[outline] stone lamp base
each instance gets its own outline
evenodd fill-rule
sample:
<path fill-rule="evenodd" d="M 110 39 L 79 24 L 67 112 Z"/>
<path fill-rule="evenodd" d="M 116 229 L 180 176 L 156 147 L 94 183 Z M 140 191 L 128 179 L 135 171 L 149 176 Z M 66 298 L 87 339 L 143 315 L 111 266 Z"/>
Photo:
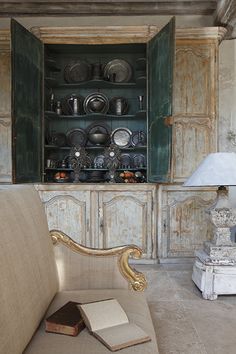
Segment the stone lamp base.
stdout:
<path fill-rule="evenodd" d="M 213 261 L 205 251 L 196 251 L 196 259 L 193 268 L 192 279 L 197 286 L 201 291 L 204 299 L 213 300 L 217 299 L 218 295 L 225 295 L 236 294 L 236 264 L 233 262 L 229 263 L 226 259 L 225 262 L 221 259 L 221 261 L 217 263 L 216 259 Z M 236 252 L 236 247 L 233 246 L 233 247 Z"/>
<path fill-rule="evenodd" d="M 214 227 L 212 242 L 205 242 L 204 249 L 196 252 L 196 258 L 193 269 L 192 279 L 201 291 L 204 299 L 213 300 L 217 299 L 217 295 L 236 294 L 236 244 L 231 242 L 230 235 L 230 228 L 236 224 L 236 210 L 229 207 L 228 192 L 225 187 L 220 187 L 217 192 L 217 197 L 216 202 L 207 212 L 209 216 L 210 220 Z"/>

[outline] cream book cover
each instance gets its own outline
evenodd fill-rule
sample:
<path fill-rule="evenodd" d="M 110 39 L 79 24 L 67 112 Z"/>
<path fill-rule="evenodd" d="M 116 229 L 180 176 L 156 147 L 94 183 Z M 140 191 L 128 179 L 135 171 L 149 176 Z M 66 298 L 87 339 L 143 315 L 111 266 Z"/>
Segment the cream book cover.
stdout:
<path fill-rule="evenodd" d="M 145 342 L 152 340 L 140 327 L 133 323 L 130 323 L 128 318 L 125 312 L 119 303 L 116 299 L 109 299 L 101 301 L 78 305 L 85 323 L 88 328 L 94 335 L 96 337 L 111 350 L 114 351 L 133 345 Z"/>

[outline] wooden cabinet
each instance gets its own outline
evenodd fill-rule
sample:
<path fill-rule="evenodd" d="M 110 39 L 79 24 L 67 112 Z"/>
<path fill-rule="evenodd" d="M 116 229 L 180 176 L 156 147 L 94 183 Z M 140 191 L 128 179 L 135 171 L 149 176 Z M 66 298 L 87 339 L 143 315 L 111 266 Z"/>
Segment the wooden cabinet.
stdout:
<path fill-rule="evenodd" d="M 38 57 L 42 47 L 47 53 L 54 53 L 54 57 L 62 57 L 61 70 L 65 62 L 64 48 L 78 48 L 91 46 L 104 48 L 117 46 L 131 48 L 131 52 L 140 49 L 134 56 L 133 66 L 136 67 L 136 59 L 146 55 L 148 66 L 148 78 L 147 115 L 136 116 L 137 95 L 147 89 L 125 85 L 117 86 L 111 82 L 105 82 L 106 88 L 101 88 L 99 83 L 86 83 L 82 85 L 60 85 L 55 89 L 59 99 L 63 96 L 74 91 L 88 93 L 94 90 L 102 90 L 112 96 L 119 94 L 131 96 L 131 116 L 119 119 L 107 116 L 111 129 L 121 126 L 127 127 L 131 130 L 143 130 L 147 133 L 148 147 L 136 152 L 145 156 L 147 160 L 148 180 L 155 182 L 183 182 L 205 155 L 216 150 L 217 142 L 217 86 L 218 64 L 218 45 L 225 29 L 214 28 L 176 29 L 176 50 L 174 87 L 171 83 L 171 66 L 173 46 L 167 41 L 171 42 L 172 24 L 167 32 L 160 32 L 158 37 L 154 37 L 158 30 L 155 26 L 104 27 L 56 28 L 36 28 L 32 30 L 40 41 L 22 27 L 12 30 L 26 40 L 16 40 L 12 45 L 13 52 L 19 53 L 10 68 L 9 33 L 2 31 L 2 39 L 0 60 L 6 69 L 2 73 L 6 87 L 0 94 L 9 118 L 1 118 L 1 134 L 2 148 L 5 153 L 1 155 L 0 172 L 1 182 L 10 181 L 12 173 L 15 182 L 30 181 L 34 182 L 47 181 L 46 160 L 53 152 L 45 145 L 44 130 L 45 134 L 49 124 L 50 130 L 59 129 L 65 132 L 72 128 L 85 128 L 100 117 L 95 116 L 73 117 L 48 117 L 47 113 L 44 120 L 44 108 L 48 109 L 48 100 L 50 91 L 44 85 L 42 73 L 44 62 Z M 13 107 L 11 112 L 11 91 L 9 74 L 13 73 Z M 69 148 L 61 150 L 57 157 L 60 161 L 69 153 Z M 171 119 L 171 94 L 172 88 L 174 92 L 174 113 Z M 53 79 L 58 74 L 63 82 L 63 70 L 60 74 L 52 71 L 48 74 Z M 11 124 L 13 130 L 13 161 L 11 158 Z M 27 64 L 20 70 L 22 57 Z M 127 151 L 133 156 L 136 151 Z M 169 45 L 164 47 L 161 40 Z M 32 64 L 33 56 L 37 65 Z M 44 99 L 46 107 L 41 107 Z M 12 113 L 12 122 L 8 120 Z M 157 51 L 163 54 L 156 56 Z M 11 169 L 11 159 L 14 163 Z M 29 57 L 25 54 L 29 50 Z"/>
<path fill-rule="evenodd" d="M 158 257 L 166 261 L 193 256 L 195 248 L 200 248 L 208 233 L 203 210 L 215 197 L 214 190 L 197 190 L 183 189 L 180 185 L 193 171 L 204 156 L 217 150 L 218 88 L 218 45 L 226 30 L 216 27 L 209 28 L 177 29 L 174 70 L 174 85 L 163 80 L 155 87 L 155 82 L 171 75 L 155 63 L 155 51 L 165 52 L 160 42 L 151 40 L 160 31 L 154 26 L 136 26 L 116 27 L 107 27 L 48 28 L 42 27 L 32 29 L 39 47 L 52 50 L 57 48 L 62 55 L 64 46 L 111 46 L 117 45 L 143 49 L 135 60 L 142 55 L 149 52 L 147 56 L 148 85 L 133 89 L 125 87 L 119 88 L 123 95 L 137 96 L 139 90 L 144 90 L 147 100 L 147 117 L 137 118 L 133 104 L 131 107 L 131 117 L 122 117 L 120 121 L 109 116 L 112 129 L 127 123 L 129 129 L 146 130 L 148 138 L 147 148 L 140 153 L 147 157 L 147 172 L 149 181 L 157 182 L 158 193 L 150 192 L 147 188 L 153 188 L 153 184 L 147 183 L 131 185 L 121 184 L 100 184 L 96 186 L 82 183 L 77 185 L 63 184 L 51 185 L 41 184 L 40 190 L 45 201 L 50 221 L 50 227 L 59 227 L 64 231 L 68 230 L 70 235 L 85 244 L 98 247 L 115 245 L 117 239 L 124 243 L 135 242 L 143 248 L 147 259 Z M 5 89 L 0 90 L 1 100 L 0 117 L 0 147 L 3 152 L 0 156 L 0 182 L 12 182 L 12 172 L 15 180 L 23 174 L 35 182 L 46 181 L 44 173 L 48 152 L 42 132 L 48 124 L 67 130 L 81 126 L 85 128 L 94 121 L 95 117 L 83 117 L 83 122 L 69 117 L 48 117 L 44 119 L 44 108 L 40 106 L 45 97 L 35 93 L 46 89 L 43 79 L 41 89 L 29 82 L 29 91 L 38 97 L 33 111 L 22 111 L 11 107 L 11 81 L 9 75 L 13 70 L 13 77 L 16 68 L 10 66 L 10 54 L 9 33 L 1 31 L 0 42 L 0 66 L 7 69 L 0 70 L 0 76 L 5 84 Z M 29 119 L 32 129 L 26 129 L 17 120 L 19 116 L 36 117 L 36 121 Z M 17 91 L 21 93 L 21 85 L 27 83 L 27 69 L 18 78 Z M 73 226 L 67 225 L 67 210 L 72 208 L 76 220 Z M 21 107 L 23 102 L 27 102 L 30 97 L 21 94 L 16 101 Z M 166 94 L 173 89 L 173 114 L 171 114 L 170 95 Z M 11 158 L 11 130 L 13 124 L 13 160 Z M 44 79 L 40 70 L 42 62 L 38 59 L 38 78 Z M 15 143 L 17 122 L 19 126 L 19 142 Z M 23 143 L 25 134 L 30 137 L 26 149 Z M 113 83 L 108 83 L 105 93 L 111 92 Z M 36 164 L 32 157 L 32 150 L 41 163 Z M 98 88 L 94 86 L 90 88 L 83 87 L 84 93 Z M 122 207 L 125 202 L 129 206 L 127 215 Z M 134 223 L 134 216 L 130 210 L 135 210 L 138 216 Z M 159 60 L 165 65 L 165 58 L 159 55 Z M 52 77 L 63 73 L 50 72 Z M 32 139 L 33 134 L 39 134 L 37 138 Z M 20 152 L 28 149 L 28 155 Z M 63 87 L 63 95 L 68 94 Z M 33 144 L 38 140 L 38 148 Z M 163 34 L 164 41 L 168 42 L 167 38 Z M 138 151 L 127 151 L 132 154 Z M 33 53 L 37 59 L 37 51 Z M 14 157 L 17 151 L 18 159 Z M 36 178 L 32 179 L 34 173 Z"/>
<path fill-rule="evenodd" d="M 170 180 L 171 129 L 164 119 L 172 114 L 172 91 L 174 44 L 174 19 L 146 43 L 129 42 L 108 44 L 98 40 L 96 44 L 45 44 L 12 19 L 11 27 L 12 43 L 12 66 L 13 126 L 13 152 L 14 174 L 13 179 L 16 183 L 29 182 L 56 182 L 55 177 L 56 171 L 65 173 L 69 180 L 74 180 L 70 173 L 72 169 L 68 164 L 67 159 L 71 154 L 71 146 L 78 148 L 85 147 L 86 153 L 90 155 L 88 163 L 79 161 L 86 175 L 91 175 L 91 170 L 97 170 L 94 160 L 104 152 L 104 146 L 91 143 L 90 135 L 92 122 L 103 134 L 102 127 L 113 144 L 123 152 L 129 154 L 131 162 L 127 168 L 143 174 L 148 182 L 166 182 Z M 121 115 L 111 111 L 111 101 L 116 97 L 120 97 L 127 102 L 130 114 Z M 105 110 L 94 112 L 89 105 L 88 96 L 94 95 L 92 103 L 96 102 L 98 95 L 103 96 L 104 100 L 101 105 L 101 98 L 99 103 Z M 119 72 L 111 73 L 115 70 L 114 60 L 124 63 L 120 67 L 122 77 L 126 70 L 130 71 L 128 80 L 118 81 Z M 68 100 L 72 96 L 77 98 L 76 114 L 72 114 L 67 110 Z M 103 72 L 100 80 L 94 77 L 94 66 L 99 64 Z M 77 71 L 77 77 L 84 74 L 78 70 L 86 70 L 87 66 L 88 76 L 82 80 L 74 79 Z M 137 133 L 146 137 L 136 144 L 133 138 Z M 119 145 L 115 135 L 116 129 L 124 129 L 120 132 L 121 138 Z M 137 97 L 143 97 L 143 107 L 139 107 Z M 54 161 L 53 168 L 47 164 L 47 160 Z M 54 98 L 57 103 L 58 109 L 54 113 Z M 76 160 L 83 156 L 82 152 L 77 152 Z M 126 134 L 130 135 L 125 145 L 123 141 Z M 113 65 L 113 69 L 108 73 L 107 65 Z M 72 142 L 71 137 L 72 131 L 77 137 Z M 84 134 L 84 140 L 78 137 L 78 132 Z M 74 66 L 80 64 L 76 70 L 70 71 Z M 137 163 L 137 155 L 143 160 Z M 105 169 L 109 167 L 105 160 Z M 140 75 L 140 61 L 142 70 Z M 148 98 L 146 91 L 148 85 Z M 122 168 L 122 162 L 118 167 Z"/>
<path fill-rule="evenodd" d="M 156 259 L 156 226 L 155 222 L 156 208 L 156 185 L 144 184 L 137 186 L 128 186 L 112 185 L 100 186 L 96 188 L 92 185 L 71 185 L 65 186 L 63 191 L 58 185 L 38 185 L 37 187 L 45 207 L 48 223 L 50 229 L 60 229 L 79 242 L 87 246 L 103 248 L 133 243 L 137 245 L 143 249 L 143 259 Z"/>

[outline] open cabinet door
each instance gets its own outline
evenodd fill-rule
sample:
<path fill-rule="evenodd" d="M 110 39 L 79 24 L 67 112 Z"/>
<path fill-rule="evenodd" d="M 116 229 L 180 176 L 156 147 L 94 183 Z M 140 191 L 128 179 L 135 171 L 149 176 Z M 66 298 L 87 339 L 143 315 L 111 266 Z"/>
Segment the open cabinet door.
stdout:
<path fill-rule="evenodd" d="M 149 99 L 148 106 L 148 178 L 149 182 L 170 182 L 171 147 L 172 129 L 168 123 L 166 117 L 170 117 L 172 114 L 172 99 L 173 77 L 173 71 L 175 51 L 175 18 L 172 18 L 170 22 L 154 37 L 149 41 L 147 49 L 148 61 L 148 67 L 149 71 L 148 76 L 149 83 L 148 90 L 149 90 L 148 95 Z"/>
<path fill-rule="evenodd" d="M 11 25 L 12 64 L 12 111 L 13 165 L 13 183 L 37 182 L 41 182 L 42 170 L 42 110 L 43 106 L 42 97 L 43 63 L 43 44 L 33 35 L 13 19 Z"/>

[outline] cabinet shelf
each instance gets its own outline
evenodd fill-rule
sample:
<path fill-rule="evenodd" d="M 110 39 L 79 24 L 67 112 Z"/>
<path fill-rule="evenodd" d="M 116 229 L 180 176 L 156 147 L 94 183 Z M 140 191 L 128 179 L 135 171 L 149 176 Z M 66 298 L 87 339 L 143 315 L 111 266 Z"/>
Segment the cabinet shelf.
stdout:
<path fill-rule="evenodd" d="M 116 171 L 136 171 L 145 170 L 148 168 L 144 167 L 131 167 L 129 168 L 117 168 Z M 70 172 L 74 170 L 71 168 L 67 168 L 59 167 L 57 168 L 45 168 L 46 171 L 66 171 Z M 80 171 L 110 171 L 106 168 L 85 168 Z"/>
<path fill-rule="evenodd" d="M 100 88 L 109 89 L 121 88 L 121 89 L 125 88 L 142 87 L 142 88 L 146 86 L 146 80 L 147 80 L 145 76 L 140 76 L 133 82 L 125 82 L 119 83 L 102 80 L 92 80 L 76 83 L 66 83 L 62 84 L 56 83 L 56 80 L 51 80 L 51 78 L 45 78 L 46 82 L 47 81 L 48 85 L 52 84 L 52 87 L 56 87 L 59 89 L 66 89 L 87 88 L 98 89 Z"/>
<path fill-rule="evenodd" d="M 48 119 L 58 120 L 65 119 L 71 119 L 76 120 L 76 119 L 80 120 L 85 119 L 102 119 L 106 118 L 113 119 L 125 119 L 123 120 L 130 119 L 145 119 L 146 117 L 146 110 L 135 112 L 137 113 L 133 115 L 121 115 L 107 114 L 95 113 L 79 115 L 59 115 L 55 112 L 51 111 L 45 111 L 45 117 Z"/>
<path fill-rule="evenodd" d="M 120 147 L 120 150 L 136 151 L 140 149 L 140 150 L 147 149 L 147 146 L 137 146 L 133 147 Z M 73 147 L 65 146 L 61 147 L 54 145 L 45 145 L 43 146 L 47 149 L 54 149 L 65 150 L 69 150 Z M 107 147 L 105 146 L 86 146 L 85 149 L 88 150 L 103 150 Z"/>

